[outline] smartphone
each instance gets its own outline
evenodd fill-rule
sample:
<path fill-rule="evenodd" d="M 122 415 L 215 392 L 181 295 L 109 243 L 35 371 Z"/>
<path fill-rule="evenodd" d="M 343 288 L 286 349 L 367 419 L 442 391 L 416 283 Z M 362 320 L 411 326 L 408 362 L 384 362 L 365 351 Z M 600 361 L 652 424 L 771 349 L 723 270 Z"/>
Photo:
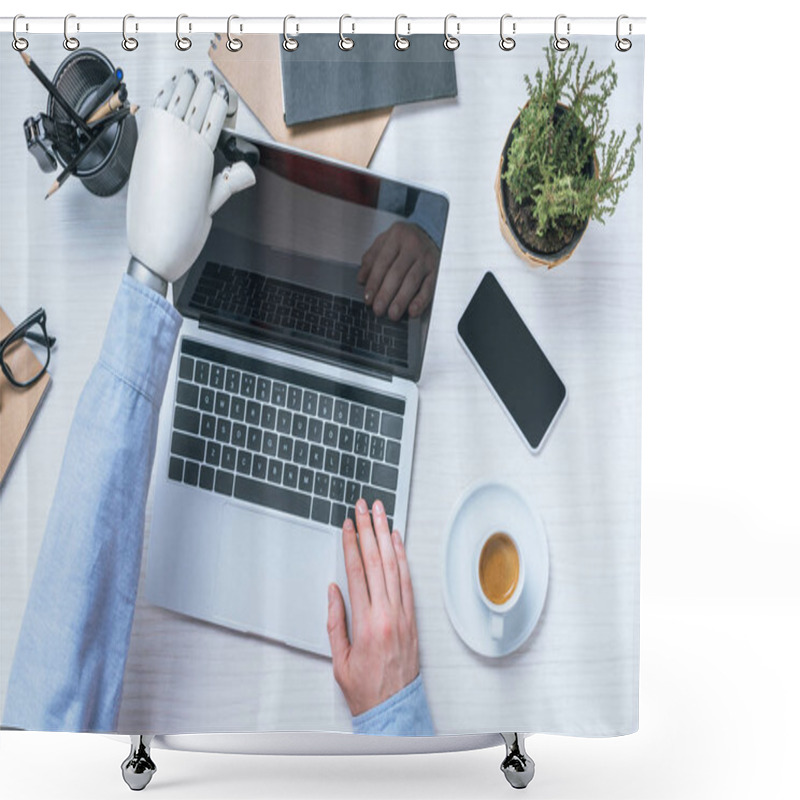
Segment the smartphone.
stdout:
<path fill-rule="evenodd" d="M 458 323 L 457 335 L 468 355 L 509 417 L 531 452 L 538 452 L 566 400 L 567 389 L 493 274 L 490 270 L 485 274 Z"/>

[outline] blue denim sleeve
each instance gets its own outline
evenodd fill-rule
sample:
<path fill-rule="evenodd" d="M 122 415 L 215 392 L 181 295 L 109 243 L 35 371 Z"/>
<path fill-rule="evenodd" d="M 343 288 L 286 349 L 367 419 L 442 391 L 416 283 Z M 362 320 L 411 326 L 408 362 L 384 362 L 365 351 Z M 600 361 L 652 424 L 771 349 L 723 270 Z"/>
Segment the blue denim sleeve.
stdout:
<path fill-rule="evenodd" d="M 171 303 L 126 275 L 118 292 L 98 360 L 83 391 L 73 419 L 13 661 L 3 719 L 4 726 L 33 730 L 110 731 L 116 727 L 140 570 L 145 505 L 155 451 L 158 416 L 181 320 Z"/>
<path fill-rule="evenodd" d="M 404 736 L 434 736 L 434 729 L 421 676 L 419 673 L 412 682 L 379 705 L 359 715 L 353 717 L 353 727 L 354 733 L 362 734 Z"/>

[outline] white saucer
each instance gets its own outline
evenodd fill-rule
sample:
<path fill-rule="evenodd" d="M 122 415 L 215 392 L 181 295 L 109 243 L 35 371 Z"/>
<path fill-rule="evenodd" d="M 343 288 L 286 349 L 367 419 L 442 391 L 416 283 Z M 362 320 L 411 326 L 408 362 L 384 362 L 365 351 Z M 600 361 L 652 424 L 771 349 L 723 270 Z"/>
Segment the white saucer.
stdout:
<path fill-rule="evenodd" d="M 451 518 L 447 531 L 444 548 L 444 577 L 443 584 L 445 604 L 452 623 L 462 640 L 475 652 L 488 657 L 500 657 L 516 651 L 528 638 L 539 620 L 544 605 L 549 575 L 549 552 L 543 520 L 531 508 L 520 492 L 508 485 L 493 481 L 480 483 L 469 488 L 462 497 Z M 480 598 L 475 576 L 477 549 L 486 535 L 495 531 L 505 531 L 517 538 L 525 563 L 525 582 L 519 601 L 506 615 L 502 639 L 494 639 L 490 632 L 491 613 Z"/>

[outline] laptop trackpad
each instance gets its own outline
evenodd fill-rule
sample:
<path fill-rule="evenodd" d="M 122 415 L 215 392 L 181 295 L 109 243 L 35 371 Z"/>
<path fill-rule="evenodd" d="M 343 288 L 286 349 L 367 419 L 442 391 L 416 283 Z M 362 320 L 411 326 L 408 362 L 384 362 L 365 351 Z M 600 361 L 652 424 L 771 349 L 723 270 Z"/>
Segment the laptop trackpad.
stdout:
<path fill-rule="evenodd" d="M 295 522 L 267 514 L 254 512 L 232 504 L 225 504 L 222 516 L 222 525 L 215 599 L 215 616 L 232 626 L 320 652 L 328 651 L 327 620 L 327 586 L 335 578 L 335 536 L 299 521 Z"/>

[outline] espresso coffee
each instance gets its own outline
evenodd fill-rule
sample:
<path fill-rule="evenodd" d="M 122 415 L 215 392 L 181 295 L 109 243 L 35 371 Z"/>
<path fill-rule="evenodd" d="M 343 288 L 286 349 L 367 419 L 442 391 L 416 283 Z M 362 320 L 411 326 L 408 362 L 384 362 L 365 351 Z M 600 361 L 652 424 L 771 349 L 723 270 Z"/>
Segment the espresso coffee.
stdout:
<path fill-rule="evenodd" d="M 519 579 L 520 568 L 519 553 L 513 540 L 508 534 L 501 532 L 496 532 L 487 539 L 480 554 L 478 568 L 478 575 L 481 588 L 487 599 L 495 605 L 502 605 L 512 598 L 516 589 Z"/>

